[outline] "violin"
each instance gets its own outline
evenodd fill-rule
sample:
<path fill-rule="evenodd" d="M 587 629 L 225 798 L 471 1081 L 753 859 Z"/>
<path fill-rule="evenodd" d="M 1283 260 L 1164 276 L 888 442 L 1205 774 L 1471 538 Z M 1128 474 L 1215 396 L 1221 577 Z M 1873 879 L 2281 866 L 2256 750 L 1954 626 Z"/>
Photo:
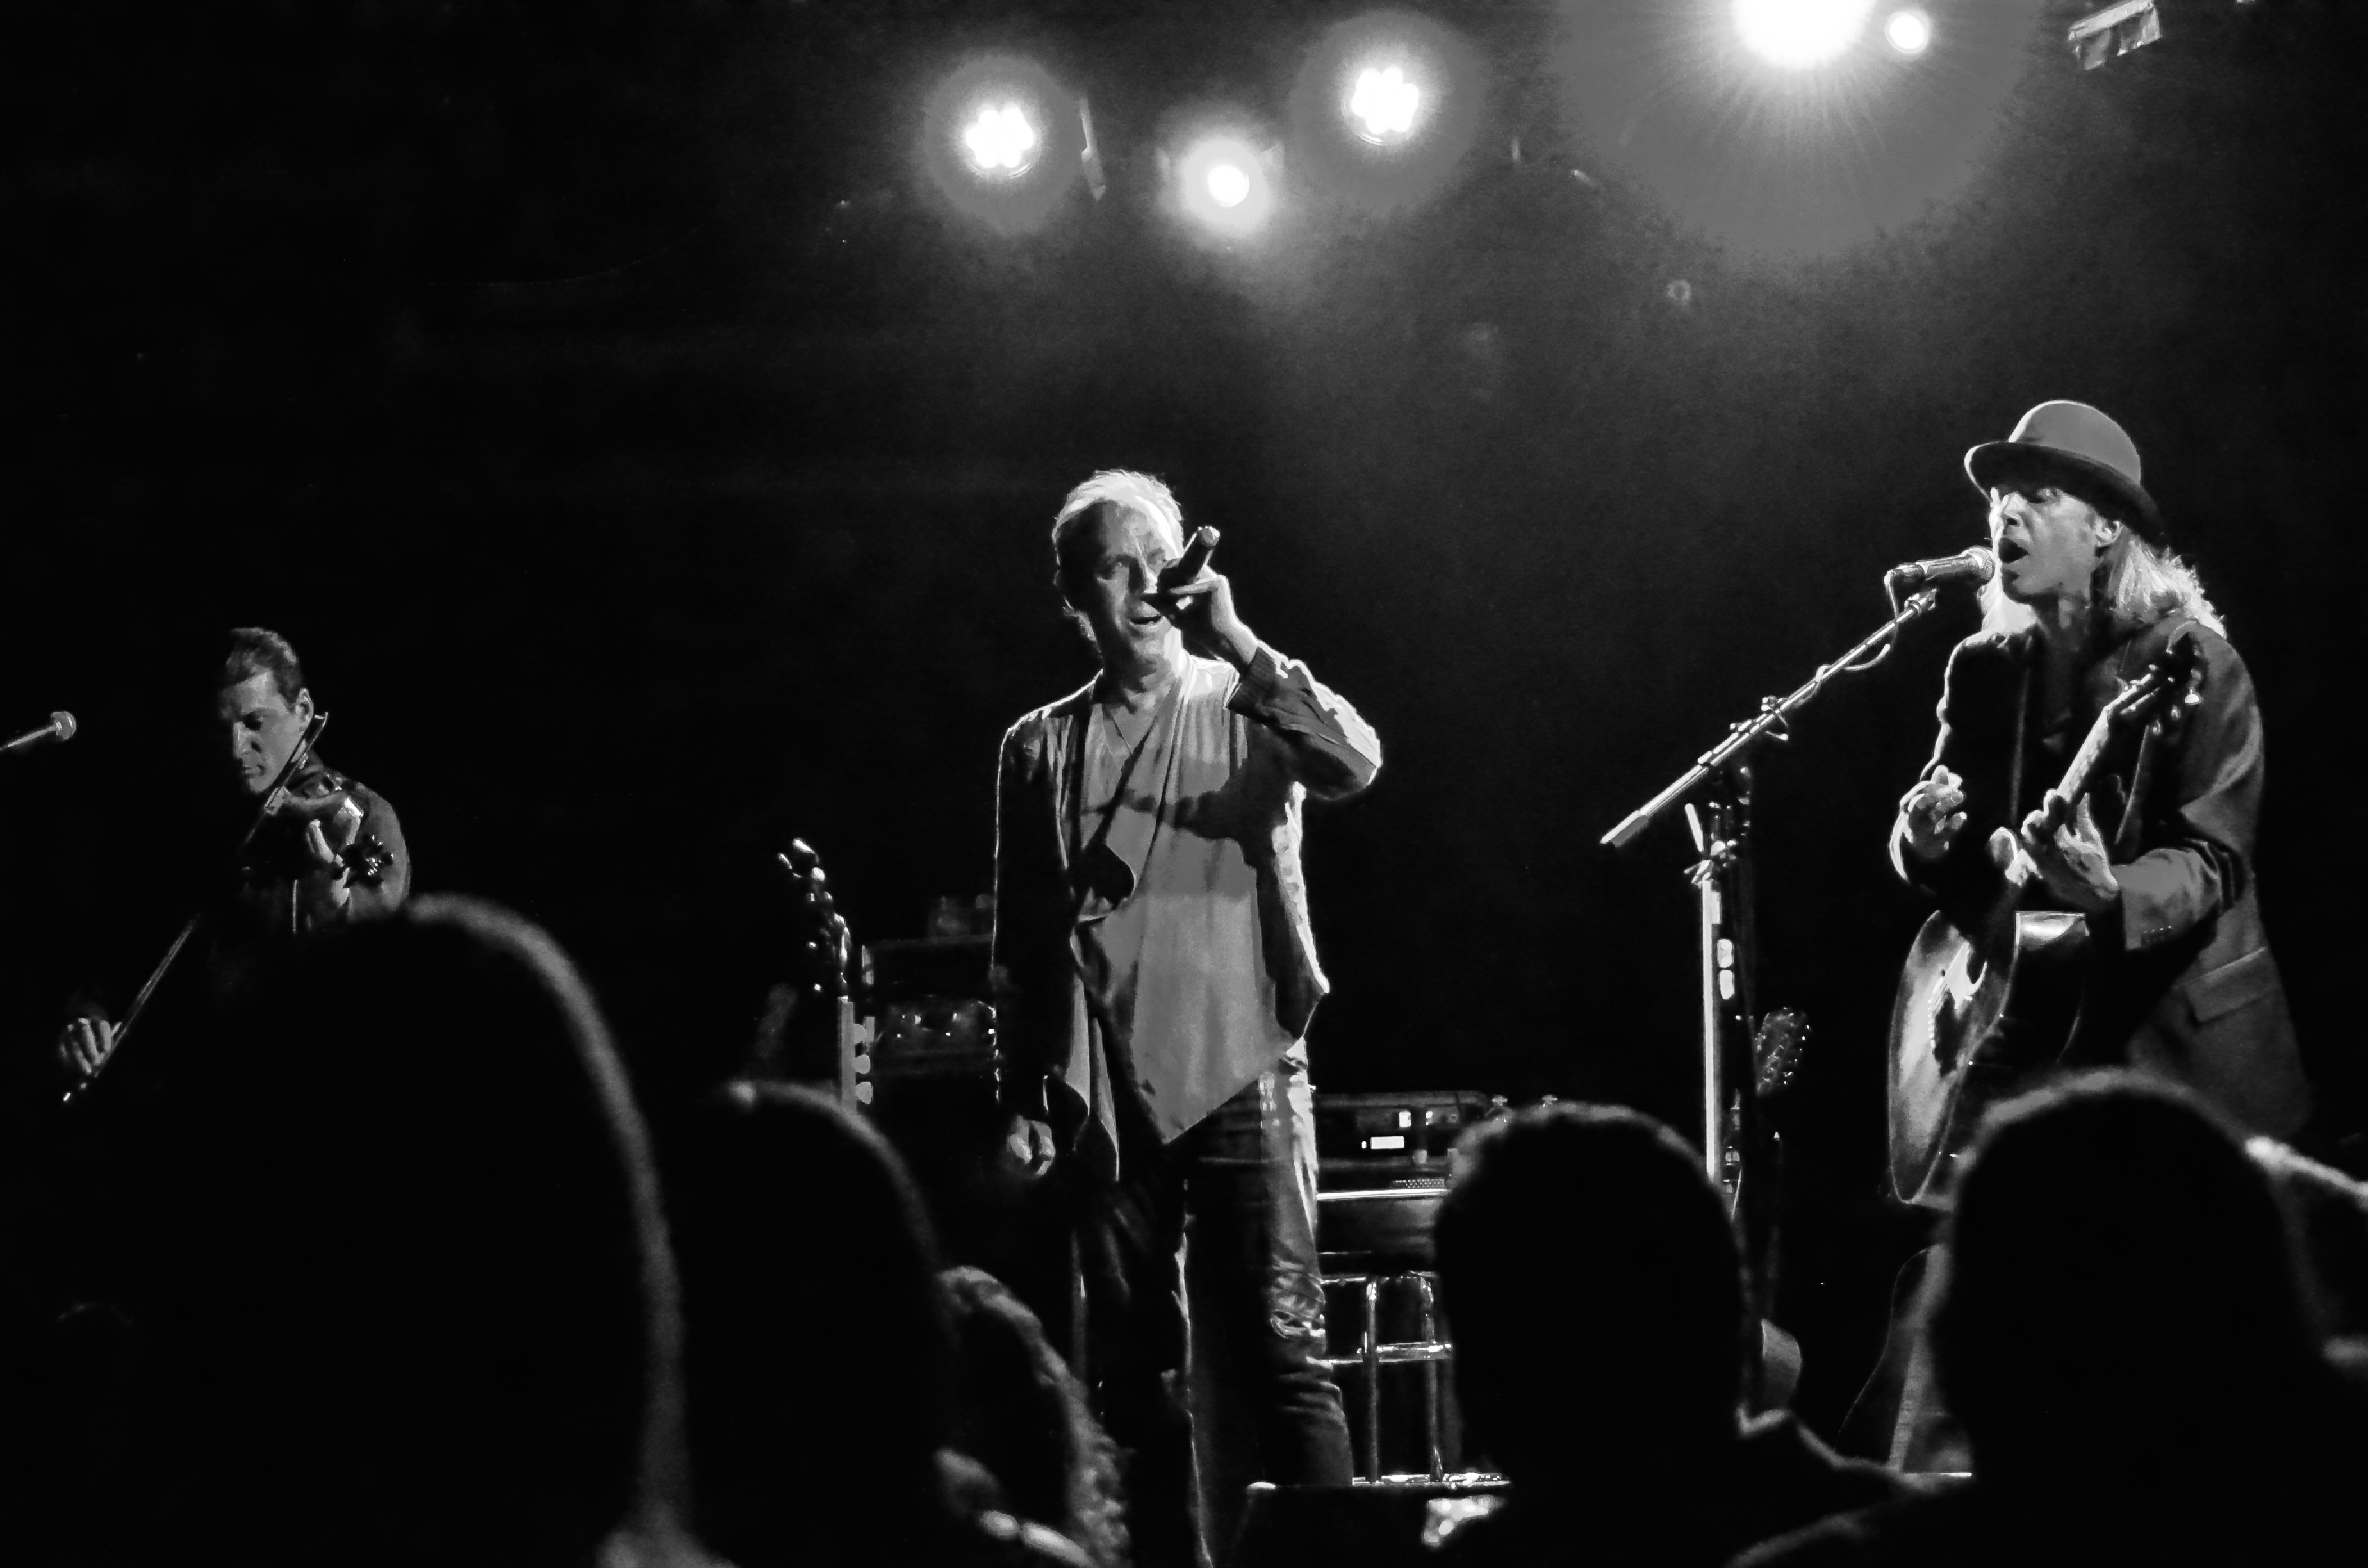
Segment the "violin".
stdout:
<path fill-rule="evenodd" d="M 318 868 L 306 844 L 308 827 L 316 824 L 341 869 L 339 878 L 347 885 L 379 885 L 394 860 L 393 853 L 378 836 L 359 831 L 365 810 L 348 789 L 333 783 L 316 793 L 300 794 L 287 787 L 274 791 L 265 803 L 264 818 L 285 826 L 283 833 L 252 835 L 241 861 L 241 869 L 247 874 L 269 878 L 302 876 Z"/>

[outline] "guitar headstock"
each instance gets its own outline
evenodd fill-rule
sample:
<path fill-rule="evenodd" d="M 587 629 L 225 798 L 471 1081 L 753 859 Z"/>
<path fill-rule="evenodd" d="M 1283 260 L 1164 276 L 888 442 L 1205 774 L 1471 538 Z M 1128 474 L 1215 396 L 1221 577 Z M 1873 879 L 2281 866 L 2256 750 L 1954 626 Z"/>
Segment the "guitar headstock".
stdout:
<path fill-rule="evenodd" d="M 2159 721 L 2167 726 L 2174 724 L 2201 701 L 2202 667 L 2195 638 L 2179 635 L 2171 642 L 2107 704 L 2103 716 L 2117 727 Z"/>
<path fill-rule="evenodd" d="M 834 998 L 847 996 L 851 942 L 847 923 L 837 910 L 817 852 L 802 839 L 793 839 L 789 851 L 776 856 L 791 879 L 799 910 L 810 922 L 801 949 L 812 966 L 807 983 L 820 994 Z"/>

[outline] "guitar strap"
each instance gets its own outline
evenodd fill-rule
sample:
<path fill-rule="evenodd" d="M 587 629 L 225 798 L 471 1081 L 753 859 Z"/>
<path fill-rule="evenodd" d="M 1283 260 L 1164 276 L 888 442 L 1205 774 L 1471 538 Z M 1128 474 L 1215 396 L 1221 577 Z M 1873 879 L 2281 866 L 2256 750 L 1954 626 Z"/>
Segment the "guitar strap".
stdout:
<path fill-rule="evenodd" d="M 2022 677 L 2018 691 L 2007 793 L 2009 804 L 2006 825 L 2010 832 L 2017 830 L 2028 808 L 2024 804 L 2026 746 L 2032 687 L 2036 679 L 2039 660 L 2037 636 L 2030 633 L 2025 642 Z"/>

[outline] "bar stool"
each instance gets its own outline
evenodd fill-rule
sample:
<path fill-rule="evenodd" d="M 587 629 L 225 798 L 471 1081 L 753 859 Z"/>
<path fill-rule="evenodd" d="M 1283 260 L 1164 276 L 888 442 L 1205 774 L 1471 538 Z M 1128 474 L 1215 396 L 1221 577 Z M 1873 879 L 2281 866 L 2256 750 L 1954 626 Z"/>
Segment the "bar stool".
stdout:
<path fill-rule="evenodd" d="M 1318 1193 L 1318 1239 L 1326 1291 L 1356 1292 L 1358 1337 L 1355 1353 L 1319 1358 L 1336 1375 L 1353 1369 L 1362 1376 L 1363 1483 L 1447 1481 L 1450 1460 L 1445 1407 L 1452 1394 L 1442 1387 L 1442 1369 L 1452 1363 L 1452 1347 L 1440 1332 L 1430 1244 L 1430 1223 L 1444 1195 L 1443 1184 Z M 1383 1368 L 1398 1365 L 1421 1366 L 1421 1432 L 1428 1470 L 1421 1475 L 1386 1475 L 1383 1465 Z M 1385 1292 L 1402 1308 L 1410 1301 L 1416 1327 L 1414 1338 L 1383 1338 Z"/>

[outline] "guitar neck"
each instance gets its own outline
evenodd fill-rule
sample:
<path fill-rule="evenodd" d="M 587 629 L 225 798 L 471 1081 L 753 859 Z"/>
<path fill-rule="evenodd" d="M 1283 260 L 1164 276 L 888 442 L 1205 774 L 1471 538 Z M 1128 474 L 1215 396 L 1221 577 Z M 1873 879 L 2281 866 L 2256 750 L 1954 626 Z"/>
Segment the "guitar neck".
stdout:
<path fill-rule="evenodd" d="M 2067 801 L 2076 803 L 2087 789 L 2091 776 L 2112 737 L 2114 711 L 2110 706 L 2100 712 L 2068 765 L 2056 788 Z"/>

